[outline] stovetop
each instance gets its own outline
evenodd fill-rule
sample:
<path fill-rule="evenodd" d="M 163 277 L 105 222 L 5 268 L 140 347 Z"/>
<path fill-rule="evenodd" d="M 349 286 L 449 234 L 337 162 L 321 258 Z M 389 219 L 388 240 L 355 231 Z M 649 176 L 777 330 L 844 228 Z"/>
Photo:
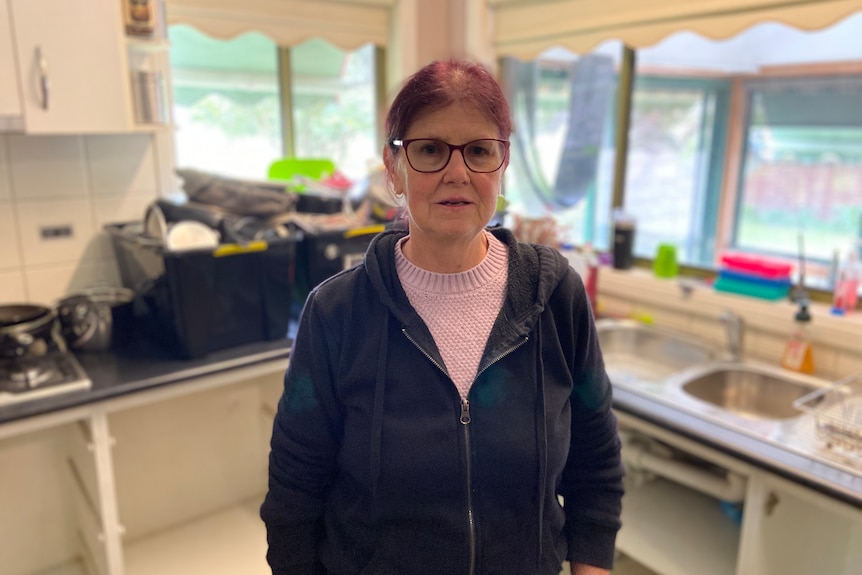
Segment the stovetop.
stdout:
<path fill-rule="evenodd" d="M 62 393 L 91 388 L 92 382 L 73 354 L 61 351 L 50 351 L 43 356 L 10 359 L 0 359 L 0 405 L 32 400 Z"/>

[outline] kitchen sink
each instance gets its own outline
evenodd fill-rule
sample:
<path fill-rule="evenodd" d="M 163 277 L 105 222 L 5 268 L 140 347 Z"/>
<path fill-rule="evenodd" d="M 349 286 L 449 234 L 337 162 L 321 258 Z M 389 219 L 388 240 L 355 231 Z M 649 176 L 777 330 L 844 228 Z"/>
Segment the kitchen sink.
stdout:
<path fill-rule="evenodd" d="M 681 386 L 683 391 L 693 397 L 744 417 L 756 419 L 771 419 L 778 420 L 792 418 L 802 413 L 793 406 L 792 402 L 819 388 L 795 374 L 779 368 L 741 364 L 711 366 L 692 375 L 685 379 Z"/>
<path fill-rule="evenodd" d="M 597 323 L 598 336 L 608 376 L 613 384 L 629 384 L 658 383 L 682 370 L 716 360 L 722 352 L 716 347 L 686 334 L 674 332 L 632 320 L 618 320 L 600 319 Z"/>

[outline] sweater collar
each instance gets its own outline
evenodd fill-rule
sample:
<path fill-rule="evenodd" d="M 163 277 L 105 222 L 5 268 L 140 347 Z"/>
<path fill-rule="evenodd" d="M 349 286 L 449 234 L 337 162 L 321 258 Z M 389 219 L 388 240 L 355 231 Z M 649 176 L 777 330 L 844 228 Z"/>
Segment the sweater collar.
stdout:
<path fill-rule="evenodd" d="M 402 284 L 407 287 L 430 293 L 445 295 L 454 294 L 460 294 L 478 289 L 493 281 L 505 270 L 507 259 L 506 247 L 502 242 L 486 231 L 488 243 L 488 250 L 482 261 L 476 266 L 468 270 L 456 273 L 437 273 L 426 270 L 412 263 L 403 253 L 402 246 L 408 237 L 401 238 L 395 245 L 395 261 L 397 272 Z"/>

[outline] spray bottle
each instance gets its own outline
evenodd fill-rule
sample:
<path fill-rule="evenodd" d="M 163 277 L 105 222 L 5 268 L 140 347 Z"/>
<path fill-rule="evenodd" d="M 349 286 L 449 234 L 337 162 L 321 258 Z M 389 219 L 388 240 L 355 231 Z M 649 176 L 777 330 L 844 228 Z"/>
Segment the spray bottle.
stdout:
<path fill-rule="evenodd" d="M 831 309 L 831 313 L 837 315 L 844 315 L 855 309 L 857 305 L 858 299 L 859 275 L 855 253 L 850 252 L 838 270 L 833 295 L 833 305 Z"/>

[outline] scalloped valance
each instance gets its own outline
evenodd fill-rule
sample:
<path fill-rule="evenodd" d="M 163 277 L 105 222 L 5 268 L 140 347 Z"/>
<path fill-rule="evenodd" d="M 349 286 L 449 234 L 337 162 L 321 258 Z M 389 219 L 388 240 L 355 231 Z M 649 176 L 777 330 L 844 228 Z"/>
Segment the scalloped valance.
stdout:
<path fill-rule="evenodd" d="M 634 48 L 648 47 L 677 32 L 688 31 L 713 39 L 725 39 L 762 22 L 778 22 L 805 30 L 813 30 L 829 26 L 862 9 L 862 0 L 699 0 L 695 2 L 687 0 L 487 0 L 493 9 L 494 29 L 494 45 L 498 55 L 532 59 L 549 48 L 561 47 L 583 55 L 607 40 L 618 40 Z"/>
<path fill-rule="evenodd" d="M 352 50 L 369 43 L 382 47 L 386 46 L 389 34 L 390 11 L 396 0 L 341 0 L 337 1 L 317 0 L 166 0 L 167 20 L 169 24 L 187 24 L 215 38 L 228 39 L 253 31 L 264 34 L 281 46 L 292 46 L 313 38 L 321 38 L 344 50 Z"/>

